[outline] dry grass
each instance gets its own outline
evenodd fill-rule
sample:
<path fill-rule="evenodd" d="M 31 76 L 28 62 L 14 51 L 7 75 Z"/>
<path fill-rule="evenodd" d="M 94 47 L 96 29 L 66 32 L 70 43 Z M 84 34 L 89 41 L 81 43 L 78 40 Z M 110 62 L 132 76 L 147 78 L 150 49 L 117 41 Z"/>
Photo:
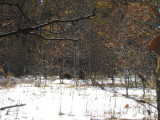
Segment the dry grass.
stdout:
<path fill-rule="evenodd" d="M 16 83 L 14 79 L 4 79 L 4 80 L 0 82 L 0 86 L 3 88 L 11 88 L 15 87 L 17 83 Z"/>

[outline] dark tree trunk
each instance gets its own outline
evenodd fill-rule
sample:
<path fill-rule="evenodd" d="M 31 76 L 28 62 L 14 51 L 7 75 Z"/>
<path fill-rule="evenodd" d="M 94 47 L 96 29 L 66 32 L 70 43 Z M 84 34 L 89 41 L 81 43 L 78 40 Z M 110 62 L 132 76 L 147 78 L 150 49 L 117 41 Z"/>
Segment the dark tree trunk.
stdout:
<path fill-rule="evenodd" d="M 156 80 L 156 90 L 157 100 L 157 104 L 158 116 L 158 120 L 160 120 L 160 80 L 159 82 L 157 78 L 155 78 Z"/>
<path fill-rule="evenodd" d="M 157 61 L 157 66 L 155 70 L 154 76 L 154 80 L 156 84 L 156 90 L 157 100 L 157 104 L 158 116 L 158 120 L 160 120 L 160 80 L 159 82 L 160 74 L 160 69 L 159 71 L 160 67 L 160 56 Z"/>
<path fill-rule="evenodd" d="M 20 45 L 19 43 L 20 47 L 19 45 L 19 51 L 16 52 L 20 52 L 16 54 L 17 56 L 17 61 L 16 59 L 17 63 L 16 62 L 13 68 L 13 71 L 11 72 L 13 72 L 15 76 L 19 76 L 24 75 L 25 71 L 25 67 L 26 63 L 25 60 L 26 62 L 27 51 L 26 53 L 27 49 L 27 42 L 28 44 L 27 39 L 27 35 L 23 34 L 19 34 L 18 37 L 19 38 L 15 37 L 16 40 L 17 38 L 20 42 L 19 41 Z M 17 22 L 18 29 L 19 27 L 20 29 L 24 27 L 25 20 L 23 19 L 25 19 L 23 15 L 20 13 L 19 14 L 20 16 Z M 23 13 L 25 13 L 25 0 L 20 0 L 19 3 L 19 4 L 22 9 Z"/>
<path fill-rule="evenodd" d="M 2 31 L 2 21 L 0 19 L 0 34 Z M 4 6 L 0 5 L 0 14 L 4 13 L 3 12 L 2 9 L 3 11 L 2 7 Z"/>

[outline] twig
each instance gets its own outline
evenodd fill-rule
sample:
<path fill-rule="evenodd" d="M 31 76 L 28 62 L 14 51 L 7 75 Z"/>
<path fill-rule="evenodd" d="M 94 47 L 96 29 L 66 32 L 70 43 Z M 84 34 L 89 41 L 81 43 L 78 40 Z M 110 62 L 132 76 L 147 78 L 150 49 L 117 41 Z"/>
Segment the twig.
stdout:
<path fill-rule="evenodd" d="M 22 104 L 18 105 L 14 105 L 5 107 L 0 108 L 0 110 L 4 110 L 9 108 L 18 107 L 25 106 L 27 104 Z"/>
<path fill-rule="evenodd" d="M 77 39 L 67 38 L 50 38 L 44 37 L 41 35 L 34 33 L 29 33 L 29 35 L 33 35 L 43 39 L 46 40 L 60 41 L 79 41 L 81 39 Z"/>

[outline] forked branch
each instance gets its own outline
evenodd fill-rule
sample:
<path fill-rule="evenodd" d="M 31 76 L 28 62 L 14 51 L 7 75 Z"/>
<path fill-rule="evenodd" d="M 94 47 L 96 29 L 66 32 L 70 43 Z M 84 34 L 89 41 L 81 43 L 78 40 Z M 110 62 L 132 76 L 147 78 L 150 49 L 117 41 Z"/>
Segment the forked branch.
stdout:
<path fill-rule="evenodd" d="M 84 19 L 89 19 L 94 16 L 95 16 L 95 10 L 92 11 L 94 12 L 90 15 L 84 16 L 82 18 L 82 16 L 78 18 L 71 19 L 65 20 L 54 20 L 50 21 L 37 25 L 23 28 L 19 29 L 16 30 L 11 32 L 5 33 L 0 34 L 0 37 L 7 37 L 13 35 L 22 33 L 25 34 L 33 34 L 31 32 L 35 31 L 36 30 L 41 30 L 41 28 L 43 28 L 49 25 L 56 23 L 70 23 L 77 22 Z"/>

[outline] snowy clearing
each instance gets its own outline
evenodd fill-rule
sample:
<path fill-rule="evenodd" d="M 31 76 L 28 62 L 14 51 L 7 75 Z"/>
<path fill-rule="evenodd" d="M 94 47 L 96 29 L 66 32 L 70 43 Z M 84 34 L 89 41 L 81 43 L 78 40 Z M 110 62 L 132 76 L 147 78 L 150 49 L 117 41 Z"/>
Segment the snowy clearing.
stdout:
<path fill-rule="evenodd" d="M 113 119 L 111 120 L 126 119 L 143 119 L 143 118 L 151 120 L 156 120 L 157 114 L 156 109 L 148 105 L 136 102 L 136 101 L 126 98 L 120 95 L 108 91 L 116 90 L 121 93 L 125 93 L 125 88 L 112 88 L 106 87 L 107 92 L 102 90 L 98 87 L 94 86 L 86 85 L 82 82 L 79 83 L 83 84 L 76 88 L 74 80 L 64 80 L 64 84 L 59 84 L 59 80 L 53 81 L 49 80 L 45 81 L 43 78 L 42 83 L 46 83 L 46 87 L 36 87 L 35 82 L 33 83 L 17 84 L 16 87 L 10 88 L 0 88 L 0 108 L 8 106 L 26 104 L 25 106 L 9 108 L 10 109 L 0 110 L 0 120 L 12 120 L 16 119 L 23 120 L 106 120 Z M 129 95 L 137 97 L 142 97 L 143 93 L 142 89 L 138 88 L 129 89 Z M 146 98 L 149 100 L 153 99 L 154 102 L 155 98 L 155 91 L 150 89 L 146 89 Z"/>

